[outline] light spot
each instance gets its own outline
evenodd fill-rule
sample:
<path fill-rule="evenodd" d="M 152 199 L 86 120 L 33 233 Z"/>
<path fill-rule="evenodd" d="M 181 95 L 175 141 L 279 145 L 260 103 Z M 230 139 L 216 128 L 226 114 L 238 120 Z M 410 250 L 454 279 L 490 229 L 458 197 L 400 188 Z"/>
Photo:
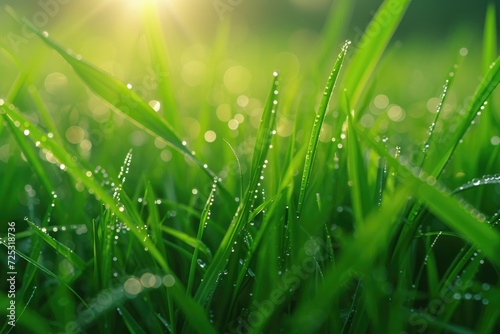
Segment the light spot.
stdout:
<path fill-rule="evenodd" d="M 461 56 L 467 56 L 468 52 L 468 49 L 466 48 L 461 48 L 460 51 L 459 50 Z"/>
<path fill-rule="evenodd" d="M 143 287 L 147 288 L 151 288 L 159 286 L 159 281 L 160 281 L 158 277 L 150 273 L 144 273 L 141 277 L 140 281 Z"/>
<path fill-rule="evenodd" d="M 385 109 L 389 104 L 389 99 L 386 95 L 380 94 L 381 95 L 377 95 L 374 99 L 374 104 L 376 108 L 381 109 Z"/>
<path fill-rule="evenodd" d="M 154 141 L 154 143 L 157 148 L 162 149 L 166 147 L 167 146 L 167 142 L 160 137 L 156 137 Z"/>
<path fill-rule="evenodd" d="M 30 132 L 27 128 L 25 131 L 24 129 L 24 135 L 27 136 L 31 133 Z"/>
<path fill-rule="evenodd" d="M 67 129 L 65 134 L 68 141 L 73 144 L 79 144 L 83 141 L 85 136 L 85 132 L 81 127 L 77 126 L 72 126 Z"/>
<path fill-rule="evenodd" d="M 496 146 L 500 144 L 500 137 L 496 136 L 492 136 L 494 137 L 491 137 L 490 141 L 493 146 Z"/>
<path fill-rule="evenodd" d="M 216 112 L 217 116 L 220 121 L 225 122 L 229 121 L 231 118 L 231 109 L 229 105 L 227 104 L 222 104 L 217 107 Z"/>
<path fill-rule="evenodd" d="M 130 136 L 130 141 L 132 144 L 133 145 L 137 147 L 143 146 L 147 141 L 148 137 L 143 131 L 139 130 L 132 132 L 132 134 Z"/>
<path fill-rule="evenodd" d="M 206 65 L 199 61 L 190 61 L 182 67 L 181 75 L 184 82 L 189 86 L 193 87 L 201 85 L 204 81 L 207 73 L 207 69 Z"/>
<path fill-rule="evenodd" d="M 228 125 L 229 129 L 234 130 L 236 130 L 237 129 L 239 125 L 238 121 L 234 120 L 236 119 L 232 119 L 228 121 Z"/>
<path fill-rule="evenodd" d="M 44 83 L 44 86 L 47 92 L 51 94 L 52 95 L 58 95 L 59 91 L 67 86 L 68 81 L 67 77 L 63 74 L 59 72 L 54 72 L 46 76 Z"/>
<path fill-rule="evenodd" d="M 92 143 L 87 139 L 84 139 L 80 144 L 80 146 L 81 150 L 85 152 L 89 152 L 90 151 L 92 147 Z"/>
<path fill-rule="evenodd" d="M 238 95 L 237 102 L 238 106 L 242 107 L 246 107 L 249 103 L 249 98 L 245 95 L 240 95 L 239 97 Z"/>
<path fill-rule="evenodd" d="M 215 141 L 217 137 L 216 133 L 214 131 L 210 130 L 209 130 L 205 132 L 204 137 L 205 141 L 209 142 L 210 143 Z"/>
<path fill-rule="evenodd" d="M 243 123 L 245 119 L 244 115 L 240 114 L 236 114 L 234 117 L 234 118 L 237 122 L 241 124 L 242 123 Z"/>
<path fill-rule="evenodd" d="M 172 287 L 175 283 L 175 278 L 171 275 L 165 275 L 162 280 L 163 284 L 167 287 Z"/>
<path fill-rule="evenodd" d="M 250 71 L 246 68 L 240 65 L 235 66 L 231 67 L 225 71 L 223 80 L 224 84 L 228 91 L 236 94 L 241 93 L 245 91 L 249 88 L 251 82 L 252 76 Z"/>
<path fill-rule="evenodd" d="M 374 125 L 375 121 L 373 116 L 370 114 L 365 114 L 361 117 L 360 121 L 361 125 L 366 128 L 370 128 Z"/>
<path fill-rule="evenodd" d="M 141 282 L 136 278 L 134 277 L 130 277 L 124 284 L 124 289 L 126 293 L 132 296 L 135 296 L 141 292 L 143 287 L 142 286 Z"/>
<path fill-rule="evenodd" d="M 161 159 L 166 162 L 170 161 L 172 158 L 172 153 L 168 150 L 163 150 L 160 154 Z"/>
<path fill-rule="evenodd" d="M 190 139 L 195 139 L 200 135 L 201 127 L 199 121 L 194 118 L 190 117 L 182 118 L 182 122 L 187 131 L 187 135 L 188 135 Z"/>
<path fill-rule="evenodd" d="M 387 113 L 389 118 L 393 121 L 398 122 L 404 120 L 405 116 L 405 112 L 401 107 L 397 105 L 394 105 L 390 107 Z"/>

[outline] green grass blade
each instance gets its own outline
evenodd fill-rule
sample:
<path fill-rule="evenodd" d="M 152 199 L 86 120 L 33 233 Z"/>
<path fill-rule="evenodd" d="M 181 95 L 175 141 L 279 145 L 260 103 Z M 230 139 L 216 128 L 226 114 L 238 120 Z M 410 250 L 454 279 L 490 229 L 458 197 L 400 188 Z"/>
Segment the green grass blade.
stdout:
<path fill-rule="evenodd" d="M 456 131 L 453 136 L 450 147 L 446 151 L 441 154 L 442 158 L 436 165 L 432 171 L 432 175 L 437 178 L 439 176 L 458 146 L 477 114 L 479 112 L 483 109 L 487 100 L 500 82 L 500 56 L 490 67 L 489 71 L 486 74 L 476 91 L 472 99 L 465 112 L 465 116 L 458 125 Z"/>
<path fill-rule="evenodd" d="M 484 29 L 483 42 L 483 66 L 486 72 L 488 70 L 491 64 L 497 56 L 497 32 L 496 13 L 496 9 L 495 2 L 491 1 L 488 6 L 486 14 Z"/>
<path fill-rule="evenodd" d="M 360 145 L 356 132 L 354 131 L 353 116 L 349 108 L 347 113 L 348 127 L 347 147 L 348 161 L 348 172 L 351 183 L 351 197 L 355 220 L 355 226 L 362 224 L 366 215 L 371 209 L 369 187 L 367 179 L 367 170 L 364 161 Z M 347 101 L 347 106 L 349 107 L 349 101 Z"/>
<path fill-rule="evenodd" d="M 317 149 L 320 133 L 324 120 L 330 99 L 346 54 L 350 42 L 346 42 L 337 58 L 326 84 L 324 91 L 316 116 L 313 126 L 312 132 L 310 137 L 305 159 L 304 167 L 302 175 L 301 184 L 297 208 L 297 214 L 300 216 L 306 195 L 306 193 L 312 171 L 313 164 L 317 153 Z"/>
<path fill-rule="evenodd" d="M 165 43 L 164 44 L 165 38 L 162 32 L 158 14 L 157 6 L 154 2 L 148 1 L 143 4 L 143 23 L 145 27 L 145 31 L 149 48 L 151 55 L 152 66 L 157 76 L 156 81 L 153 85 L 157 85 L 157 89 L 160 95 L 162 109 L 167 111 L 164 116 L 172 127 L 177 128 L 179 123 L 178 118 L 178 112 L 170 112 L 176 110 L 176 105 L 169 77 L 168 59 Z"/>
<path fill-rule="evenodd" d="M 39 237 L 55 250 L 62 256 L 68 260 L 77 270 L 82 271 L 86 266 L 85 261 L 71 250 L 71 249 L 64 245 L 59 242 L 44 232 L 36 225 L 27 219 L 26 221 L 28 224 Z"/>
<path fill-rule="evenodd" d="M 342 87 L 348 91 L 351 96 L 351 106 L 356 110 L 360 110 L 358 105 L 362 100 L 362 96 L 367 87 L 375 68 L 411 1 L 407 0 L 396 1 L 390 0 L 385 0 L 380 7 L 365 31 L 359 44 L 354 46 L 354 55 L 346 69 Z M 359 119 L 360 114 L 356 114 L 356 119 Z"/>
<path fill-rule="evenodd" d="M 199 225 L 196 239 L 199 244 L 203 244 L 202 239 L 204 230 L 208 222 L 210 211 L 211 205 L 212 207 L 216 187 L 214 184 L 203 209 Z M 189 274 L 187 287 L 187 291 L 190 295 L 191 293 L 194 281 L 195 270 L 198 257 L 198 251 L 201 249 L 197 246 L 195 246 L 191 261 Z"/>
<path fill-rule="evenodd" d="M 199 303 L 205 305 L 210 301 L 210 295 L 216 285 L 219 274 L 223 271 L 231 252 L 231 246 L 247 222 L 250 214 L 251 205 L 263 168 L 271 143 L 272 138 L 275 130 L 278 100 L 278 72 L 273 73 L 273 81 L 267 102 L 263 111 L 257 136 L 252 163 L 252 168 L 250 172 L 251 178 L 243 199 L 235 214 L 231 223 L 210 265 L 209 266 L 201 284 L 196 293 L 195 300 Z"/>

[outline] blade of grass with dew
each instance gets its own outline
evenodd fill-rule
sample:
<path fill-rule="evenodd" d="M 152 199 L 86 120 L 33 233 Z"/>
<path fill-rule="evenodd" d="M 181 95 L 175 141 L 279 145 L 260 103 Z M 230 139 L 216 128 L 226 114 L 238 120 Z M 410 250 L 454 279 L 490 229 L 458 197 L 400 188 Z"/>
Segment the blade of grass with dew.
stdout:
<path fill-rule="evenodd" d="M 346 68 L 342 88 L 345 88 L 351 95 L 351 101 L 350 105 L 356 110 L 360 110 L 358 104 L 362 99 L 362 95 L 365 90 L 378 62 L 397 28 L 409 5 L 412 0 L 385 0 L 382 4 L 365 30 L 359 45 L 353 46 L 355 50 L 353 57 Z M 359 119 L 360 114 L 356 115 L 356 119 Z"/>
<path fill-rule="evenodd" d="M 70 283 L 63 280 L 58 276 L 50 270 L 44 266 L 23 253 L 16 249 L 16 254 L 20 256 L 19 257 L 23 259 L 28 263 L 34 266 L 58 282 L 63 285 L 76 296 L 85 307 L 89 307 L 88 306 L 85 301 L 69 284 Z M 7 243 L 5 239 L 0 242 L 7 247 Z"/>
<path fill-rule="evenodd" d="M 26 19 L 20 20 L 15 12 L 11 9 L 7 10 L 18 22 L 23 23 L 39 37 L 49 47 L 61 55 L 71 66 L 82 80 L 93 92 L 111 105 L 125 115 L 135 124 L 150 133 L 158 136 L 164 139 L 169 145 L 188 157 L 206 172 L 211 177 L 216 176 L 210 169 L 202 167 L 204 164 L 199 161 L 186 146 L 184 142 L 180 139 L 166 120 L 162 118 L 136 93 L 120 81 L 89 63 L 83 60 L 78 56 L 73 54 L 45 35 Z"/>
<path fill-rule="evenodd" d="M 162 225 L 157 205 L 156 199 L 153 188 L 150 182 L 148 182 L 145 193 L 144 198 L 148 204 L 148 212 L 147 223 L 150 228 L 151 232 L 151 237 L 153 242 L 157 247 L 161 254 L 166 254 L 166 250 L 164 246 L 162 234 Z M 136 219 L 140 219 L 140 215 Z"/>
<path fill-rule="evenodd" d="M 40 229 L 41 228 L 28 220 L 25 220 L 28 224 L 40 238 L 46 242 L 50 246 L 58 253 L 65 258 L 80 272 L 84 270 L 86 266 L 86 264 L 84 260 L 65 245 L 59 242 Z M 78 276 L 78 274 L 75 275 Z"/>
<path fill-rule="evenodd" d="M 231 223 L 208 269 L 195 295 L 195 299 L 199 304 L 206 305 L 210 302 L 211 296 L 211 292 L 216 286 L 219 273 L 223 271 L 231 252 L 231 246 L 248 220 L 249 211 L 263 168 L 264 163 L 273 137 L 273 133 L 276 122 L 278 99 L 278 73 L 274 72 L 273 77 L 273 81 L 269 95 L 261 117 L 252 162 L 252 166 L 250 172 L 251 178 L 243 199 L 235 214 Z"/>
<path fill-rule="evenodd" d="M 210 211 L 213 201 L 216 187 L 212 187 L 212 189 L 208 197 L 203 210 L 201 216 L 196 239 L 198 244 L 202 244 L 203 233 L 208 222 Z M 192 295 L 192 290 L 194 281 L 196 265 L 198 260 L 198 254 L 200 247 L 196 245 L 193 252 L 190 267 L 187 286 L 187 293 Z"/>
<path fill-rule="evenodd" d="M 355 129 L 371 147 L 381 156 L 385 157 L 390 165 L 399 170 L 399 175 L 409 183 L 415 184 L 414 194 L 417 198 L 425 203 L 433 213 L 452 229 L 463 235 L 466 239 L 480 247 L 491 261 L 496 264 L 500 264 L 500 258 L 496 255 L 500 250 L 500 235 L 488 228 L 484 222 L 480 220 L 478 216 L 474 215 L 468 210 L 455 198 L 448 193 L 445 188 L 438 183 L 435 178 L 422 172 L 416 176 L 411 170 L 409 166 L 403 164 L 393 157 L 373 138 L 360 127 L 357 123 Z"/>
<path fill-rule="evenodd" d="M 187 319 L 192 323 L 195 328 L 211 332 L 215 331 L 201 307 L 194 302 L 186 293 L 182 285 L 168 265 L 164 257 L 143 231 L 137 228 L 136 224 L 124 210 L 120 210 L 115 200 L 98 182 L 93 175 L 88 173 L 89 169 L 84 167 L 82 162 L 76 159 L 57 143 L 52 141 L 19 113 L 15 108 L 11 109 L 3 107 L 6 115 L 12 123 L 18 122 L 30 130 L 30 139 L 40 143 L 40 148 L 44 148 L 52 152 L 55 158 L 66 170 L 73 178 L 81 182 L 83 186 L 92 191 L 97 198 L 112 211 L 114 215 L 123 222 L 127 226 L 144 248 L 147 248 L 151 255 L 165 272 L 173 276 L 176 282 L 169 290 L 172 294 L 185 314 Z M 16 127 L 16 131 L 22 131 Z"/>
<path fill-rule="evenodd" d="M 176 105 L 169 77 L 169 71 L 167 51 L 166 52 L 165 38 L 162 32 L 157 9 L 156 3 L 151 1 L 147 1 L 143 3 L 143 23 L 145 28 L 145 32 L 150 53 L 153 70 L 155 71 L 157 88 L 160 95 L 162 109 L 167 111 L 164 116 L 168 122 L 173 128 L 177 128 L 179 121 L 178 117 L 179 113 L 175 112 L 176 108 Z"/>
<path fill-rule="evenodd" d="M 449 89 L 454 81 L 455 75 L 455 71 L 451 70 L 449 74 L 447 79 L 446 79 L 437 109 L 435 117 L 429 129 L 429 135 L 426 142 L 424 143 L 423 150 L 423 156 L 420 164 L 420 168 L 424 168 L 424 165 L 426 161 L 427 157 L 433 138 L 435 134 L 436 125 L 441 114 L 442 109 L 447 98 Z"/>
<path fill-rule="evenodd" d="M 317 153 L 317 149 L 320 133 L 331 96 L 334 88 L 350 42 L 346 42 L 337 58 L 326 84 L 323 94 L 315 119 L 306 154 L 302 176 L 299 196 L 297 208 L 297 215 L 300 216 L 305 199 L 310 177 L 311 176 L 313 164 Z"/>
<path fill-rule="evenodd" d="M 253 238 L 244 260 L 239 269 L 238 276 L 234 287 L 234 291 L 238 292 L 242 285 L 244 279 L 247 274 L 251 262 L 257 253 L 257 251 L 264 237 L 268 232 L 268 226 L 275 222 L 279 216 L 278 210 L 283 206 L 283 195 L 278 197 L 278 195 L 263 203 L 253 212 L 249 218 L 249 222 L 253 220 L 258 214 L 262 210 L 269 206 L 269 209 L 259 228 Z M 230 311 L 232 310 L 236 302 L 238 295 L 239 294 L 235 293 L 232 296 Z"/>

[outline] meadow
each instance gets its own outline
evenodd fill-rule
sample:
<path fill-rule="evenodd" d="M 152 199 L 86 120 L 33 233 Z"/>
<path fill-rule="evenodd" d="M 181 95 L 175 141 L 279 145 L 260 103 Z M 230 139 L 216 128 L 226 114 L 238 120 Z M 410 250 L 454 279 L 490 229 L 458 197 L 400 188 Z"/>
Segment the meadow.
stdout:
<path fill-rule="evenodd" d="M 0 314 L 5 320 L 1 333 L 496 333 L 500 331 L 500 107 L 497 10 L 493 1 L 484 6 L 480 24 L 452 26 L 447 40 L 433 40 L 431 28 L 418 34 L 404 22 L 415 5 L 409 0 L 384 0 L 370 12 L 363 1 L 276 1 L 264 12 L 265 2 L 250 4 L 245 0 L 98 1 L 44 0 L 30 5 L 7 1 L 0 10 L 0 226 L 1 250 Z"/>

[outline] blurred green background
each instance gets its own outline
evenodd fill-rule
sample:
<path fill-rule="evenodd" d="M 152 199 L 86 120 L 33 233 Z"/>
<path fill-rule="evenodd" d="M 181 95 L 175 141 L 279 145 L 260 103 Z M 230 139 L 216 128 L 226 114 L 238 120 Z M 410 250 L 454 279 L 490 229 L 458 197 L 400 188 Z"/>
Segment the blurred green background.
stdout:
<path fill-rule="evenodd" d="M 51 0 L 29 1 L 3 0 L 0 12 L 0 42 L 4 50 L 0 55 L 0 97 L 6 96 L 19 72 L 11 56 L 19 59 L 19 66 L 29 73 L 32 83 L 41 89 L 42 97 L 64 137 L 72 147 L 92 164 L 107 166 L 116 176 L 120 164 L 129 148 L 136 148 L 135 159 L 140 162 L 140 168 L 133 170 L 131 178 L 137 180 L 143 175 L 162 179 L 170 166 L 158 165 L 158 161 L 169 162 L 176 153 L 169 150 L 163 141 L 150 136 L 111 111 L 109 107 L 88 91 L 64 61 L 16 23 L 3 8 L 9 6 L 75 53 L 130 85 L 154 107 L 156 103 L 155 83 L 164 76 L 168 77 L 173 88 L 177 110 L 158 110 L 163 114 L 173 112 L 180 114 L 181 124 L 174 124 L 177 133 L 194 149 L 202 161 L 216 152 L 226 151 L 226 159 L 211 159 L 215 171 L 223 170 L 234 157 L 222 139 L 229 140 L 244 161 L 252 150 L 253 140 L 273 70 L 279 70 L 282 76 L 282 90 L 291 97 L 283 101 L 277 128 L 278 136 L 286 139 L 291 135 L 296 117 L 301 113 L 313 113 L 316 106 L 300 104 L 309 96 L 319 97 L 326 78 L 344 40 L 351 39 L 354 48 L 381 1 L 280 0 L 276 1 L 251 0 L 173 0 L 157 1 L 169 57 L 169 73 L 160 73 L 151 63 L 144 34 L 140 0 L 111 0 L 105 1 Z M 480 81 L 486 65 L 482 61 L 482 33 L 487 1 L 439 1 L 421 0 L 411 4 L 374 77 L 373 99 L 361 121 L 366 127 L 376 127 L 381 135 L 390 135 L 393 146 L 400 145 L 406 152 L 419 151 L 434 116 L 445 79 L 455 63 L 462 62 L 454 88 L 449 94 L 438 129 L 447 121 L 452 122 L 452 111 L 463 108 Z M 22 217 L 26 214 L 15 203 L 24 203 L 26 189 L 19 185 L 10 188 L 15 194 L 6 217 Z M 328 17 L 344 10 L 335 41 L 321 38 Z M 16 102 L 34 121 L 39 117 L 34 105 L 22 96 Z M 0 146 L 0 159 L 4 169 L 12 151 L 5 141 Z M 36 183 L 36 177 L 26 168 L 18 170 L 25 183 Z M 330 141 L 331 127 L 327 121 L 323 129 L 323 141 Z M 491 138 L 491 145 L 499 145 L 500 137 Z M 12 158 L 10 163 L 22 164 L 22 160 Z M 41 156 L 45 160 L 51 161 L 51 156 Z M 119 126 L 120 139 L 115 137 Z M 2 141 L 9 137 L 4 131 Z"/>

